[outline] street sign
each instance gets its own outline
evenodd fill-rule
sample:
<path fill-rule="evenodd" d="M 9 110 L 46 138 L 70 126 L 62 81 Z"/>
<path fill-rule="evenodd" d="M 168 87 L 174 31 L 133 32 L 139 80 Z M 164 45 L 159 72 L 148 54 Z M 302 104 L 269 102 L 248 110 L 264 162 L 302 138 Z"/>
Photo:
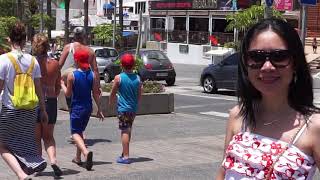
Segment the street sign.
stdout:
<path fill-rule="evenodd" d="M 300 2 L 301 4 L 310 5 L 316 5 L 317 1 L 318 0 L 301 0 Z"/>
<path fill-rule="evenodd" d="M 266 5 L 269 7 L 271 7 L 273 3 L 273 0 L 266 0 Z"/>

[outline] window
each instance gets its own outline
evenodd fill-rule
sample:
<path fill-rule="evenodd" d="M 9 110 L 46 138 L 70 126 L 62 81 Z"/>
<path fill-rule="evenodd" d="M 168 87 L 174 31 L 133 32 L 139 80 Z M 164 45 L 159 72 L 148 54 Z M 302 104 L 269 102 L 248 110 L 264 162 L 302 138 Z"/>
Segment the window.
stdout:
<path fill-rule="evenodd" d="M 95 51 L 96 57 L 101 57 L 105 58 L 112 57 L 116 57 L 118 55 L 116 51 L 113 49 L 99 49 Z"/>
<path fill-rule="evenodd" d="M 167 62 L 168 60 L 168 59 L 162 52 L 158 51 L 145 51 L 142 56 L 146 56 L 148 60 L 149 59 L 158 60 L 158 61 L 163 62 Z"/>
<path fill-rule="evenodd" d="M 188 45 L 186 45 L 180 44 L 179 47 L 179 52 L 182 54 L 188 54 L 189 50 L 189 49 Z"/>
<path fill-rule="evenodd" d="M 135 2 L 135 14 L 139 14 L 140 13 L 140 9 L 141 9 L 143 14 L 144 13 L 146 12 L 146 2 Z"/>
<path fill-rule="evenodd" d="M 187 41 L 186 21 L 186 17 L 172 17 L 172 20 L 170 21 L 169 22 L 169 38 L 168 36 L 169 42 L 175 42 L 186 43 Z M 174 27 L 170 28 L 172 26 Z M 171 30 L 172 29 L 174 30 Z"/>
<path fill-rule="evenodd" d="M 150 19 L 151 23 L 151 28 L 156 29 L 165 29 L 165 18 L 152 18 Z"/>
<path fill-rule="evenodd" d="M 223 61 L 225 65 L 237 65 L 238 63 L 239 57 L 239 53 L 234 53 L 236 54 L 233 54 L 228 57 Z"/>
<path fill-rule="evenodd" d="M 209 42 L 209 31 L 208 33 L 209 25 L 209 18 L 190 18 L 189 23 L 189 43 L 192 44 L 208 44 Z"/>

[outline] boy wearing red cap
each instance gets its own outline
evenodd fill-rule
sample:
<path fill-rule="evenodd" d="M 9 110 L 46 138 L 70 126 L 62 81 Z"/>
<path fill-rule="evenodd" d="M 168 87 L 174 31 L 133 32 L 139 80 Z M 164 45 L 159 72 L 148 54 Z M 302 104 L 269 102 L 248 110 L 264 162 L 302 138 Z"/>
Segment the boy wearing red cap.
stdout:
<path fill-rule="evenodd" d="M 85 166 L 87 170 L 91 170 L 93 163 L 92 161 L 93 157 L 93 153 L 87 149 L 84 143 L 83 134 L 90 118 L 92 111 L 92 105 L 91 92 L 93 95 L 93 97 L 98 107 L 97 116 L 102 121 L 104 117 L 101 111 L 100 102 L 100 95 L 99 90 L 95 89 L 98 86 L 94 86 L 96 78 L 94 78 L 94 73 L 90 70 L 89 59 L 90 58 L 89 53 L 87 49 L 80 49 L 74 53 L 75 62 L 77 69 L 71 73 L 68 74 L 67 79 L 67 86 L 65 86 L 64 81 L 61 81 L 61 86 L 64 91 L 66 96 L 69 97 L 72 95 L 70 117 L 70 125 L 72 137 L 77 147 L 76 157 L 71 161 L 79 165 L 81 164 L 81 154 L 83 154 L 86 160 Z"/>
<path fill-rule="evenodd" d="M 130 144 L 132 126 L 136 113 L 138 105 L 138 101 L 139 101 L 141 97 L 142 87 L 141 81 L 138 75 L 133 72 L 133 68 L 135 63 L 134 58 L 131 54 L 126 54 L 121 57 L 121 65 L 124 71 L 115 77 L 113 85 L 110 96 L 109 105 L 110 106 L 115 102 L 116 98 L 116 92 L 118 97 L 117 102 L 117 107 L 119 123 L 119 128 L 121 131 L 121 135 L 122 147 L 123 147 L 121 156 L 117 160 L 118 163 L 125 164 L 130 164 L 129 153 L 129 142 Z"/>

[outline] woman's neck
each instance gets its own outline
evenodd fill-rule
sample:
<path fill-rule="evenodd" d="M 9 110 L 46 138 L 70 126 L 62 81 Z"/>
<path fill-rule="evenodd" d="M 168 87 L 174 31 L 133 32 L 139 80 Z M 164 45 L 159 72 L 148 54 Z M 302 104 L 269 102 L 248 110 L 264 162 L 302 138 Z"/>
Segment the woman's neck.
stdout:
<path fill-rule="evenodd" d="M 264 112 L 274 113 L 278 113 L 282 111 L 285 111 L 289 109 L 292 109 L 289 105 L 287 96 L 282 96 L 280 97 L 272 97 L 262 98 L 260 105 L 260 108 L 262 108 Z"/>
<path fill-rule="evenodd" d="M 11 49 L 12 51 L 17 50 L 18 51 L 22 51 L 23 47 L 21 45 L 14 43 L 16 44 L 12 44 L 11 47 Z"/>

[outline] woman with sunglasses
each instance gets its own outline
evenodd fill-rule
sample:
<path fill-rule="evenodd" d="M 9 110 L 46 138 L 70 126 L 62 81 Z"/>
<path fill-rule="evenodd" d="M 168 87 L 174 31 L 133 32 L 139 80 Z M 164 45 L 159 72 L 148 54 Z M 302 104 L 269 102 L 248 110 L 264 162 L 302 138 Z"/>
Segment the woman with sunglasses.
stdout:
<path fill-rule="evenodd" d="M 281 20 L 275 19 L 265 19 L 255 25 L 249 29 L 242 43 L 241 51 L 242 57 L 239 61 L 238 70 L 238 93 L 239 104 L 230 111 L 225 140 L 225 150 L 224 159 L 221 166 L 218 171 L 216 179 L 238 180 L 245 179 L 263 179 L 267 180 L 274 179 L 312 179 L 316 169 L 320 167 L 320 121 L 319 108 L 314 106 L 313 101 L 312 80 L 301 42 L 298 34 L 289 24 Z"/>

